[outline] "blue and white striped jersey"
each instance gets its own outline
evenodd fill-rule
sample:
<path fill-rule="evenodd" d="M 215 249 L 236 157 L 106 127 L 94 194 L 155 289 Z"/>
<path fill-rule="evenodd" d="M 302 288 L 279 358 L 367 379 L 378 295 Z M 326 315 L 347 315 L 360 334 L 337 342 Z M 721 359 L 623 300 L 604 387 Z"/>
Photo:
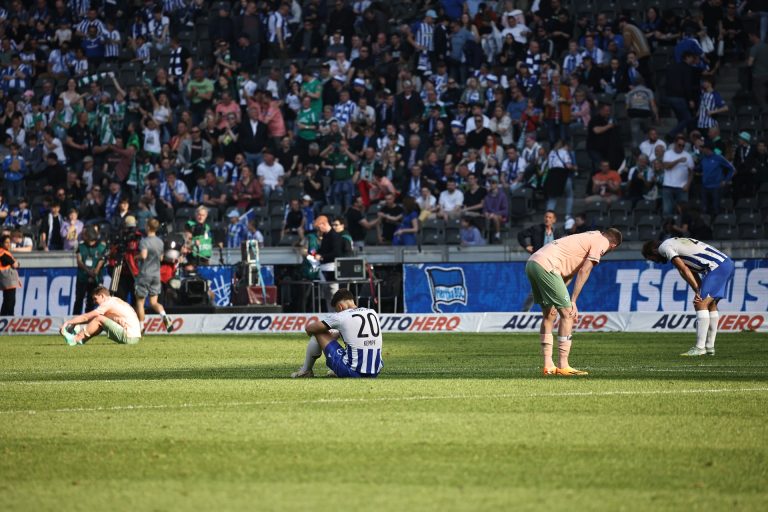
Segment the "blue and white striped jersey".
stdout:
<path fill-rule="evenodd" d="M 697 119 L 697 126 L 700 128 L 709 128 L 718 125 L 717 121 L 709 115 L 709 112 L 722 107 L 725 103 L 720 94 L 716 91 L 710 92 L 703 92 L 700 99 L 700 104 Z"/>
<path fill-rule="evenodd" d="M 329 316 L 322 322 L 328 327 L 339 331 L 346 345 L 346 351 L 343 357 L 344 363 L 357 372 L 363 374 L 378 374 L 383 367 L 382 352 L 382 334 L 378 314 L 373 310 L 366 308 L 356 308 L 344 310 Z"/>
<path fill-rule="evenodd" d="M 671 238 L 663 242 L 658 249 L 660 255 L 670 261 L 675 257 L 679 257 L 690 270 L 697 273 L 706 273 L 715 270 L 725 261 L 730 258 L 725 254 L 707 244 L 691 238 L 679 237 L 677 238 Z"/>

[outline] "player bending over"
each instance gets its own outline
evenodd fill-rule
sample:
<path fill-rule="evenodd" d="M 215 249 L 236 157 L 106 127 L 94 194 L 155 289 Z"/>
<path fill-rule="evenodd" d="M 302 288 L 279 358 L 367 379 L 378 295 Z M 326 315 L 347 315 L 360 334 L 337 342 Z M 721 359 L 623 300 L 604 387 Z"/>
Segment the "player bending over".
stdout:
<path fill-rule="evenodd" d="M 645 259 L 658 263 L 671 262 L 695 292 L 693 303 L 697 318 L 696 330 L 697 334 L 695 347 L 680 355 L 688 357 L 715 354 L 715 341 L 719 318 L 717 306 L 719 300 L 725 296 L 728 282 L 734 274 L 734 263 L 732 259 L 720 251 L 707 244 L 691 238 L 680 237 L 667 239 L 663 242 L 649 241 L 643 245 L 642 254 Z"/>
<path fill-rule="evenodd" d="M 311 323 L 304 329 L 310 337 L 304 364 L 298 371 L 291 374 L 292 378 L 314 377 L 313 368 L 316 361 L 323 352 L 326 358 L 326 364 L 337 377 L 368 378 L 376 378 L 383 367 L 382 352 L 382 335 L 378 315 L 374 310 L 357 307 L 354 296 L 348 289 L 341 289 L 334 294 L 330 302 L 336 313 L 328 316 L 325 320 Z M 346 348 L 341 347 L 337 339 L 339 335 L 343 338 Z"/>
<path fill-rule="evenodd" d="M 594 265 L 598 263 L 603 255 L 619 246 L 622 242 L 622 233 L 613 227 L 604 231 L 593 231 L 567 236 L 550 242 L 530 256 L 525 268 L 526 274 L 531 284 L 534 301 L 541 306 L 543 318 L 540 329 L 540 341 L 544 360 L 543 375 L 548 376 L 552 375 L 573 376 L 587 375 L 587 372 L 574 369 L 569 364 L 569 356 L 572 340 L 573 323 L 578 319 L 577 301 Z M 559 357 L 557 367 L 553 361 L 553 329 L 555 317 L 555 308 L 559 314 L 558 341 Z M 575 282 L 570 298 L 565 281 L 575 274 Z"/>
<path fill-rule="evenodd" d="M 135 311 L 129 304 L 117 297 L 111 296 L 109 290 L 100 286 L 93 291 L 92 295 L 97 308 L 85 314 L 76 316 L 64 322 L 60 331 L 68 345 L 73 346 L 82 344 L 103 331 L 111 341 L 121 344 L 137 344 L 141 338 L 141 326 Z"/>

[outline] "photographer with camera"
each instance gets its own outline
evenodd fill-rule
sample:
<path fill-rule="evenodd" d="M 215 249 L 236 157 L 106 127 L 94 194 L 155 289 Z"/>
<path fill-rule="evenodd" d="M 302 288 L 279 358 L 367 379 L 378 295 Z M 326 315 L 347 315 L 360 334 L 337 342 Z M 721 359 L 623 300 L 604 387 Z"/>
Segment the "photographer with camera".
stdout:
<path fill-rule="evenodd" d="M 152 310 L 161 315 L 164 326 L 169 333 L 172 331 L 172 324 L 163 307 L 157 300 L 161 292 L 161 262 L 164 251 L 164 242 L 156 235 L 161 223 L 156 219 L 152 218 L 147 223 L 147 235 L 139 243 L 139 249 L 138 260 L 142 263 L 135 281 L 136 310 L 139 321 L 143 325 L 145 317 L 145 299 L 149 296 L 149 303 Z"/>
<path fill-rule="evenodd" d="M 130 293 L 134 290 L 135 280 L 139 270 L 137 261 L 139 242 L 142 236 L 141 232 L 137 230 L 137 221 L 133 215 L 127 215 L 124 220 L 122 229 L 113 234 L 110 238 L 109 245 L 108 267 L 112 277 L 112 282 L 110 289 L 113 295 L 126 301 Z"/>
<path fill-rule="evenodd" d="M 97 231 L 92 227 L 88 227 L 83 234 L 83 241 L 79 244 L 76 255 L 77 263 L 77 271 L 75 300 L 73 315 L 80 315 L 83 311 L 83 301 L 86 301 L 85 311 L 90 311 L 94 308 L 93 291 L 102 283 L 102 271 L 105 261 L 107 249 L 105 244 L 99 241 Z"/>

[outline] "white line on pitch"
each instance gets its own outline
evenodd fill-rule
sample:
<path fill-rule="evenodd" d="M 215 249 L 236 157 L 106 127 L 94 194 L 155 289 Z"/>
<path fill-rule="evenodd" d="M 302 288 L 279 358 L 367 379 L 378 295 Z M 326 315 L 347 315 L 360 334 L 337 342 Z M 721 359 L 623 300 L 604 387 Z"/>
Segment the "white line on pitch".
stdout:
<path fill-rule="evenodd" d="M 260 406 L 300 404 L 329 404 L 416 401 L 443 400 L 488 399 L 509 399 L 555 397 L 593 397 L 616 396 L 635 396 L 693 394 L 735 393 L 768 392 L 768 387 L 761 388 L 725 388 L 703 389 L 635 391 L 630 390 L 567 392 L 551 393 L 510 394 L 460 395 L 422 395 L 406 397 L 350 398 L 325 398 L 301 400 L 279 400 L 209 403 L 157 404 L 144 404 L 82 408 L 72 408 L 29 410 L 14 410 L 0 411 L 0 414 L 77 413 L 175 409 Z"/>

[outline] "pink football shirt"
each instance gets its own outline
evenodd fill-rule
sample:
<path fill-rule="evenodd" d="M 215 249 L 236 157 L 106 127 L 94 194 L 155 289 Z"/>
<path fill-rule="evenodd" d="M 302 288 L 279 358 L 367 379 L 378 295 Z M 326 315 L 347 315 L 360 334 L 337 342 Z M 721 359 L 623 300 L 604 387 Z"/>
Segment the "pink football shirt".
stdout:
<path fill-rule="evenodd" d="M 610 241 L 598 231 L 590 231 L 561 238 L 547 244 L 533 254 L 529 259 L 540 265 L 548 272 L 556 271 L 562 276 L 569 276 L 578 270 L 586 259 L 598 263 L 609 247 Z"/>
<path fill-rule="evenodd" d="M 116 297 L 111 297 L 96 309 L 97 313 L 113 320 L 120 324 L 120 320 L 124 321 L 126 325 L 127 338 L 141 338 L 141 325 L 133 308 L 127 303 Z"/>

